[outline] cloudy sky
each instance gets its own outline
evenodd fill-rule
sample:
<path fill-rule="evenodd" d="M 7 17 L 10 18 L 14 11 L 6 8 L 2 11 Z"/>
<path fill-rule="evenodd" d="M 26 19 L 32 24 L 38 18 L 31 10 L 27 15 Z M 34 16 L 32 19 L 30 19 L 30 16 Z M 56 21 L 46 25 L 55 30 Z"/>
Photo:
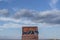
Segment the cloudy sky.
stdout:
<path fill-rule="evenodd" d="M 60 39 L 60 0 L 0 0 L 0 39 L 3 38 L 7 38 L 11 39 L 9 38 L 14 39 L 21 39 L 21 37 L 22 31 L 21 33 L 22 29 L 22 26 L 38 26 L 39 30 L 39 38 L 42 39 L 48 39 L 55 38 Z"/>

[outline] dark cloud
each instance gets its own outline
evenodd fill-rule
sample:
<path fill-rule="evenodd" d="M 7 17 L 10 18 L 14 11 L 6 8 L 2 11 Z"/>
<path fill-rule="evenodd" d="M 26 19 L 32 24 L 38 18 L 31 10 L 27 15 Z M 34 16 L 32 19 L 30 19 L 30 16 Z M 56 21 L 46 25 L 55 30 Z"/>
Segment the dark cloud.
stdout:
<path fill-rule="evenodd" d="M 39 12 L 34 10 L 22 9 L 18 11 L 17 11 L 14 16 L 13 14 L 10 18 L 18 19 L 18 20 L 23 18 L 23 19 L 27 20 L 26 19 L 31 21 L 34 22 L 39 23 L 43 23 L 56 24 L 60 24 L 60 10 L 54 10 L 42 11 L 40 12 L 39 10 Z M 9 13 L 8 9 L 4 9 L 0 10 L 0 18 L 2 16 L 6 17 L 10 16 Z"/>
<path fill-rule="evenodd" d="M 9 16 L 9 12 L 8 9 L 0 9 L 0 16 L 4 16 L 5 17 Z"/>
<path fill-rule="evenodd" d="M 16 13 L 14 17 L 14 18 L 18 19 L 22 18 L 26 18 L 31 19 L 35 18 L 35 15 L 37 12 L 33 10 L 21 9 L 23 10 L 20 10 L 17 12 Z"/>
<path fill-rule="evenodd" d="M 56 24 L 60 24 L 60 11 L 58 10 L 52 10 L 39 12 L 32 10 L 22 9 L 24 10 L 18 10 L 20 11 L 16 12 L 14 17 L 15 19 L 26 18 L 34 22 L 41 23 L 45 23 Z"/>

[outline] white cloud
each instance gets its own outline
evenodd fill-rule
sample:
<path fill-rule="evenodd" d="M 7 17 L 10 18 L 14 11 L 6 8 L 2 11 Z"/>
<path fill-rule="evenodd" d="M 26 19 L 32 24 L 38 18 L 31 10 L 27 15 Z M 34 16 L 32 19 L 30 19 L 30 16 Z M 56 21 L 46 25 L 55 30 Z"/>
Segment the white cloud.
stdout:
<path fill-rule="evenodd" d="M 47 23 L 52 24 L 60 24 L 60 20 L 59 22 L 60 18 L 60 10 L 53 10 L 41 11 L 42 12 L 38 11 L 40 12 L 34 10 L 22 9 L 18 10 L 15 14 L 10 17 L 7 16 L 10 16 L 7 14 L 9 14 L 7 9 L 4 9 L 0 10 L 0 16 L 5 15 L 6 16 L 8 17 L 1 17 L 0 18 L 0 20 L 5 21 L 9 21 L 17 23 L 29 24 L 40 23 L 45 23 L 49 24 Z M 49 20 L 49 21 L 48 22 L 48 20 Z"/>
<path fill-rule="evenodd" d="M 21 25 L 13 23 L 7 23 L 9 24 L 4 24 L 1 26 L 0 27 L 1 28 L 20 28 L 21 26 Z"/>
<path fill-rule="evenodd" d="M 24 26 L 38 26 L 38 24 L 21 24 L 15 23 L 9 22 L 11 23 L 6 23 L 2 25 L 0 25 L 0 28 L 4 29 L 7 28 L 22 28 Z"/>
<path fill-rule="evenodd" d="M 0 12 L 0 14 L 4 14 L 8 13 L 8 9 L 1 9 Z"/>
<path fill-rule="evenodd" d="M 56 9 L 56 5 L 59 0 L 51 0 L 50 4 L 49 4 L 52 9 Z"/>
<path fill-rule="evenodd" d="M 17 10 L 18 12 L 19 8 L 12 8 L 12 10 L 16 12 Z"/>
<path fill-rule="evenodd" d="M 9 18 L 5 17 L 0 17 L 0 21 L 10 21 L 15 22 L 19 22 L 19 20 L 17 20 L 7 17 Z"/>
<path fill-rule="evenodd" d="M 17 11 L 14 16 L 17 20 L 18 19 L 22 17 L 31 17 L 32 19 L 33 15 L 34 17 L 37 12 L 38 11 L 33 10 L 23 9 L 21 9 Z"/>
<path fill-rule="evenodd" d="M 5 23 L 6 24 L 0 25 L 0 28 L 5 29 L 5 28 L 22 28 L 23 26 L 36 26 L 40 28 L 46 28 L 47 27 L 48 28 L 48 27 L 57 26 L 57 25 L 50 25 L 50 24 L 46 24 L 46 23 L 26 23 L 26 22 L 28 22 L 28 21 L 24 22 L 24 24 L 22 24 L 21 23 L 19 24 L 19 23 L 12 23 L 11 21 L 10 23 Z M 23 21 L 22 21 L 23 22 Z M 26 24 L 25 23 L 26 23 Z"/>
<path fill-rule="evenodd" d="M 53 4 L 56 4 L 58 1 L 59 0 L 51 0 Z"/>
<path fill-rule="evenodd" d="M 59 26 L 60 26 L 60 25 L 54 25 L 50 24 L 52 25 L 45 23 L 34 23 L 31 21 L 26 20 L 26 21 L 21 20 L 18 22 L 15 21 L 17 20 L 13 20 L 9 19 L 10 20 L 6 19 L 2 19 L 2 21 L 11 21 L 9 23 L 5 23 L 2 25 L 0 25 L 0 28 L 4 29 L 2 28 L 6 29 L 4 28 L 20 28 L 24 26 L 36 26 L 40 28 L 45 28 L 48 27 L 46 28 L 51 27 L 54 26 L 52 27 Z"/>
<path fill-rule="evenodd" d="M 3 28 L 1 29 L 2 32 L 2 29 L 7 29 L 7 28 L 20 28 L 21 30 L 22 26 L 38 26 L 39 32 L 41 32 L 40 30 L 43 28 L 43 29 L 45 29 L 45 28 L 50 28 L 50 27 L 52 28 L 52 27 L 59 27 L 60 26 L 60 10 L 47 10 L 47 11 L 39 11 L 39 12 L 33 10 L 27 10 L 28 9 L 20 10 L 16 12 L 16 14 L 11 17 L 0 17 L 0 21 L 6 21 L 7 22 L 8 21 L 9 23 L 5 23 L 3 25 L 0 25 L 0 28 Z M 46 36 L 44 37 L 45 34 L 49 35 L 49 34 L 47 34 L 49 31 L 47 32 L 47 30 L 42 31 L 42 35 L 40 35 L 39 37 L 42 38 L 44 37 L 45 38 Z M 15 35 L 15 37 L 14 36 L 12 38 L 18 38 L 18 36 L 21 37 L 21 36 L 19 36 L 20 34 L 19 35 L 17 34 L 17 31 Z M 55 36 L 53 35 L 53 37 L 51 37 L 52 38 Z M 47 32 L 47 33 L 44 33 L 44 32 Z M 43 33 L 44 33 L 44 36 Z M 54 25 L 53 24 L 54 24 Z M 54 31 L 55 31 L 55 30 Z M 53 34 L 53 33 L 52 33 Z M 52 35 L 51 35 L 52 36 Z M 41 36 L 41 37 L 40 37 Z M 47 36 L 48 37 L 48 36 Z M 50 38 L 50 37 L 49 38 Z"/>
<path fill-rule="evenodd" d="M 18 19 L 11 18 L 7 17 L 9 18 L 5 17 L 0 17 L 0 21 L 12 22 L 16 23 L 27 24 L 35 24 L 35 23 L 29 20 L 23 19 L 24 18 Z"/>
<path fill-rule="evenodd" d="M 38 11 L 40 12 L 34 10 L 22 9 L 18 10 L 13 16 L 9 17 L 0 17 L 0 20 L 4 21 L 8 21 L 17 23 L 28 24 L 35 24 L 40 23 L 53 24 L 60 24 L 60 10 L 53 10 L 41 11 L 42 12 Z M 3 12 L 3 14 L 4 14 L 4 13 Z M 6 13 L 6 15 L 7 15 L 7 14 Z"/>
<path fill-rule="evenodd" d="M 27 19 L 25 20 L 29 20 L 33 22 L 40 23 L 45 23 L 49 24 L 47 23 L 52 24 L 60 24 L 60 10 L 53 10 L 41 11 L 42 12 L 38 11 L 40 12 L 37 11 L 24 9 L 22 10 L 17 11 L 15 15 L 12 17 L 16 19 L 21 19 L 22 17 L 23 20 Z"/>
<path fill-rule="evenodd" d="M 3 31 L 5 29 L 1 29 L 0 27 L 0 31 Z"/>
<path fill-rule="evenodd" d="M 31 21 L 22 19 L 17 20 L 12 18 L 2 17 L 0 17 L 0 21 L 10 22 L 8 23 L 3 23 L 3 25 L 0 25 L 0 28 L 19 28 L 23 26 L 30 26 L 28 25 L 32 26 L 37 25 L 37 24 Z"/>
<path fill-rule="evenodd" d="M 0 16 L 3 15 L 4 16 L 8 16 L 9 12 L 8 9 L 0 9 Z"/>

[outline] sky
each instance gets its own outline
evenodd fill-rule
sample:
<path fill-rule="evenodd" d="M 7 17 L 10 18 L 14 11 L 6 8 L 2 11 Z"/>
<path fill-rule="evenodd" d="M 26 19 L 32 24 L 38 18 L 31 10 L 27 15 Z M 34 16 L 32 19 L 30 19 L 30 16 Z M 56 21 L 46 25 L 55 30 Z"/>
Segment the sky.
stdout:
<path fill-rule="evenodd" d="M 55 38 L 56 39 L 60 39 L 60 0 L 0 0 L 0 36 L 1 38 L 0 39 L 8 39 L 6 38 L 11 39 L 21 39 L 22 34 L 21 36 L 22 32 L 22 26 L 37 26 L 38 27 L 39 35 L 39 39 L 50 39 Z"/>

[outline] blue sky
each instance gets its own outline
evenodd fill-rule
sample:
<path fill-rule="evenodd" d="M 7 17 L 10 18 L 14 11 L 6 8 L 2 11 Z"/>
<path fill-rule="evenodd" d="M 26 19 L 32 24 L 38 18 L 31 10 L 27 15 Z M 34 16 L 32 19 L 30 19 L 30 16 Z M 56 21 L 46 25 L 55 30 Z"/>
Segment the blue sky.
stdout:
<path fill-rule="evenodd" d="M 0 0 L 0 38 L 1 36 L 0 40 L 1 38 L 6 39 L 4 38 L 13 39 L 21 39 L 21 37 L 22 31 L 21 33 L 22 29 L 22 26 L 38 26 L 39 30 L 39 38 L 42 39 L 48 39 L 55 38 L 60 39 L 60 0 Z"/>

